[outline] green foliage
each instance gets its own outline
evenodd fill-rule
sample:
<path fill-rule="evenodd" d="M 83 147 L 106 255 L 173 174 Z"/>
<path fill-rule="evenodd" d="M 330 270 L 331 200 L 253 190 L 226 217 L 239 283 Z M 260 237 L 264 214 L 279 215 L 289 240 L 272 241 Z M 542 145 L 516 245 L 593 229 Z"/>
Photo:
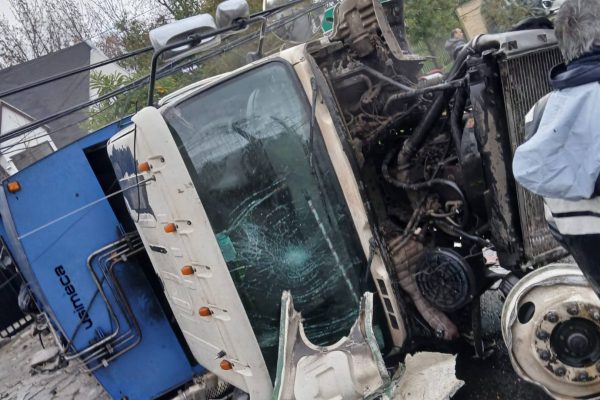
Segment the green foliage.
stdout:
<path fill-rule="evenodd" d="M 135 111 L 143 105 L 147 94 L 145 88 L 140 88 L 111 99 L 104 101 L 93 106 L 88 110 L 90 118 L 83 123 L 84 128 L 90 131 L 96 130 L 113 122 Z M 110 74 L 105 74 L 92 71 L 90 78 L 90 88 L 100 96 L 104 95 L 133 81 L 135 75 L 131 76 L 127 76 L 117 72 Z"/>
<path fill-rule="evenodd" d="M 444 47 L 445 42 L 450 36 L 451 31 L 461 25 L 456 14 L 456 8 L 467 0 L 405 0 L 405 19 L 408 38 L 413 47 L 413 51 L 421 55 L 434 57 L 432 62 L 426 63 L 424 70 L 429 70 L 435 68 L 447 68 L 452 62 Z"/>
<path fill-rule="evenodd" d="M 433 56 L 435 61 L 425 68 L 446 67 L 452 63 L 444 48 L 444 44 L 453 29 L 460 26 L 455 10 L 461 4 L 468 0 L 405 0 L 405 12 L 407 32 L 415 51 L 426 56 Z M 214 13 L 220 0 L 157 0 L 170 15 L 164 15 L 150 21 L 124 20 L 117 24 L 117 32 L 114 36 L 114 42 L 121 53 L 149 45 L 148 31 L 167 22 L 171 19 L 180 19 L 201 13 Z M 156 96 L 157 100 L 166 95 L 189 84 L 205 78 L 232 70 L 245 64 L 247 52 L 256 50 L 257 43 L 254 41 L 223 54 L 196 67 L 158 80 L 156 87 Z M 119 113 L 125 114 L 134 112 L 145 105 L 146 87 L 120 97 L 116 100 L 98 105 L 93 111 L 97 112 L 105 108 L 110 111 L 93 116 L 91 127 L 98 127 L 120 117 Z M 104 76 L 92 75 L 92 84 L 101 93 L 106 93 L 122 85 L 148 74 L 151 56 L 147 55 L 121 64 L 130 74 L 127 78 L 120 76 Z M 282 43 L 269 34 L 265 42 L 266 55 L 270 49 L 277 51 Z M 252 12 L 260 10 L 262 6 L 262 0 L 249 0 Z M 250 30 L 259 29 L 255 24 Z"/>
<path fill-rule="evenodd" d="M 181 19 L 203 13 L 209 13 L 214 15 L 217 5 L 223 0 L 155 0 L 167 10 L 170 15 L 160 15 L 151 21 L 132 20 L 124 18 L 115 24 L 116 32 L 111 35 L 111 40 L 105 52 L 113 56 L 148 46 L 150 45 L 148 33 L 151 29 L 163 25 L 173 19 Z M 180 88 L 208 77 L 229 71 L 244 65 L 247 52 L 256 50 L 257 42 L 251 42 L 236 49 L 221 55 L 200 65 L 196 65 L 157 81 L 155 95 L 156 101 Z M 146 105 L 147 85 L 135 90 L 98 104 L 90 110 L 90 119 L 86 124 L 86 129 L 93 130 L 99 128 L 126 115 L 134 113 Z M 92 88 L 102 95 L 145 76 L 149 73 L 152 54 L 147 54 L 124 61 L 119 65 L 129 73 L 128 77 L 122 74 L 103 74 L 95 73 L 91 75 L 91 82 Z M 248 0 L 252 12 L 259 11 L 262 7 L 262 0 Z M 249 28 L 248 33 L 259 28 L 255 25 Z"/>
<path fill-rule="evenodd" d="M 214 0 L 196 1 L 198 0 L 158 0 L 158 3 L 165 7 L 169 12 L 173 18 L 179 20 L 190 16 L 208 12 L 212 12 L 215 10 L 218 3 Z"/>
<path fill-rule="evenodd" d="M 482 10 L 482 14 L 485 20 L 489 32 L 494 33 L 507 31 L 516 23 L 527 17 L 545 15 L 540 0 L 483 0 Z"/>
<path fill-rule="evenodd" d="M 429 70 L 435 68 L 448 68 L 452 61 L 444 48 L 444 43 L 449 37 L 452 29 L 461 26 L 456 14 L 456 8 L 469 0 L 405 0 L 405 7 L 407 34 L 415 52 L 422 55 L 434 57 L 434 60 L 425 64 L 424 70 Z M 526 17 L 544 15 L 540 0 L 483 0 L 482 11 L 489 32 L 500 32 L 508 30 L 515 24 Z"/>
<path fill-rule="evenodd" d="M 409 38 L 414 42 L 423 41 L 445 40 L 449 37 L 451 30 L 459 26 L 459 22 L 456 15 L 455 10 L 462 3 L 458 0 L 405 0 L 405 7 L 406 27 Z"/>

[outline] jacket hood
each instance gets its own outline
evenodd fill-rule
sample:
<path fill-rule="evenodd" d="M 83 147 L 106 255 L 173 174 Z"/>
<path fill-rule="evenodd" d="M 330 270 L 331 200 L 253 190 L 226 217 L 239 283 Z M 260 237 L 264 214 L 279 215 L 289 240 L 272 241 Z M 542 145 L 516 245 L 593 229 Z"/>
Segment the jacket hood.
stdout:
<path fill-rule="evenodd" d="M 553 88 L 559 90 L 582 85 L 594 82 L 600 82 L 600 49 L 599 49 L 590 54 L 583 56 L 567 65 L 561 64 L 552 69 L 550 75 L 550 80 Z"/>
<path fill-rule="evenodd" d="M 445 48 L 447 51 L 454 50 L 457 46 L 462 45 L 466 43 L 463 39 L 455 38 L 451 38 L 447 40 L 445 44 Z"/>

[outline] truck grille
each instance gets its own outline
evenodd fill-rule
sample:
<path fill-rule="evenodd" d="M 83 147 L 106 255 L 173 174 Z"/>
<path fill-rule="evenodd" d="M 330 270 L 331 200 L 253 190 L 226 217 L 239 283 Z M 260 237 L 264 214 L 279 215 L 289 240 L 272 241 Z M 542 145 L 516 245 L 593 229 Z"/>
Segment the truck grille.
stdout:
<path fill-rule="evenodd" d="M 499 62 L 501 75 L 512 154 L 524 140 L 524 118 L 527 113 L 539 99 L 551 91 L 551 87 L 548 78 L 550 69 L 563 61 L 558 47 L 551 47 L 513 56 L 508 56 Z M 551 261 L 564 255 L 564 251 L 553 238 L 547 226 L 544 216 L 543 200 L 540 196 L 534 195 L 517 184 L 517 193 L 525 256 L 530 261 L 535 264 Z"/>

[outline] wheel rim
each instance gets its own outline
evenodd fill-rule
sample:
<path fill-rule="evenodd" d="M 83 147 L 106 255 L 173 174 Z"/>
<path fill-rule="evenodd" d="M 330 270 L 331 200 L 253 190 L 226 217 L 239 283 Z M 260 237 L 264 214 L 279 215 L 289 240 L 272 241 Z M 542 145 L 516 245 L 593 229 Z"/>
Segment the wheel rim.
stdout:
<path fill-rule="evenodd" d="M 552 396 L 559 399 L 589 398 L 600 393 L 600 302 L 579 269 L 573 265 L 556 264 L 541 268 L 531 273 L 519 281 L 507 297 L 502 314 L 502 333 L 507 346 L 513 367 L 522 378 L 541 387 Z"/>

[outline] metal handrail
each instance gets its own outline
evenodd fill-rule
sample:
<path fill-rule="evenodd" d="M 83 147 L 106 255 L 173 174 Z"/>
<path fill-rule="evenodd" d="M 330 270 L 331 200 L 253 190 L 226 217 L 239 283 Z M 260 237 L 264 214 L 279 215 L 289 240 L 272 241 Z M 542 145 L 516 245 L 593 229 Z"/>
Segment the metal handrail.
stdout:
<path fill-rule="evenodd" d="M 137 249 L 132 249 L 132 251 L 126 255 L 121 256 L 122 260 L 114 260 L 107 269 L 102 273 L 104 274 L 108 273 L 107 279 L 116 285 L 116 293 L 121 299 L 122 304 L 124 307 L 124 314 L 128 315 L 132 324 L 136 334 L 123 339 L 131 330 L 127 333 L 116 338 L 112 343 L 113 347 L 120 345 L 130 340 L 134 337 L 138 337 L 134 343 L 114 354 L 110 357 L 102 360 L 100 364 L 87 370 L 91 373 L 102 366 L 106 366 L 108 362 L 113 360 L 133 348 L 141 342 L 142 335 L 141 330 L 125 294 L 114 272 L 114 268 L 123 261 L 127 261 L 127 257 L 130 257 L 144 250 L 143 246 Z M 89 357 L 85 361 L 86 364 L 95 361 L 108 351 L 104 351 L 99 354 Z M 115 343 L 118 341 L 122 341 L 122 343 Z"/>
<path fill-rule="evenodd" d="M 118 335 L 121 328 L 119 321 L 109 300 L 103 288 L 103 284 L 106 280 L 105 276 L 101 281 L 98 277 L 92 265 L 92 263 L 97 257 L 99 261 L 105 259 L 115 258 L 127 253 L 131 248 L 132 238 L 139 237 L 136 232 L 136 235 L 131 234 L 125 237 L 107 245 L 93 252 L 87 259 L 86 265 L 97 288 L 97 291 L 90 302 L 92 304 L 98 293 L 101 295 L 105 303 L 111 319 L 115 327 L 112 333 L 99 341 L 77 352 L 69 354 L 65 354 L 65 359 L 70 360 L 77 358 L 96 349 L 110 341 Z M 72 347 L 74 339 L 78 333 L 83 321 L 80 321 L 71 337 L 66 348 Z"/>

